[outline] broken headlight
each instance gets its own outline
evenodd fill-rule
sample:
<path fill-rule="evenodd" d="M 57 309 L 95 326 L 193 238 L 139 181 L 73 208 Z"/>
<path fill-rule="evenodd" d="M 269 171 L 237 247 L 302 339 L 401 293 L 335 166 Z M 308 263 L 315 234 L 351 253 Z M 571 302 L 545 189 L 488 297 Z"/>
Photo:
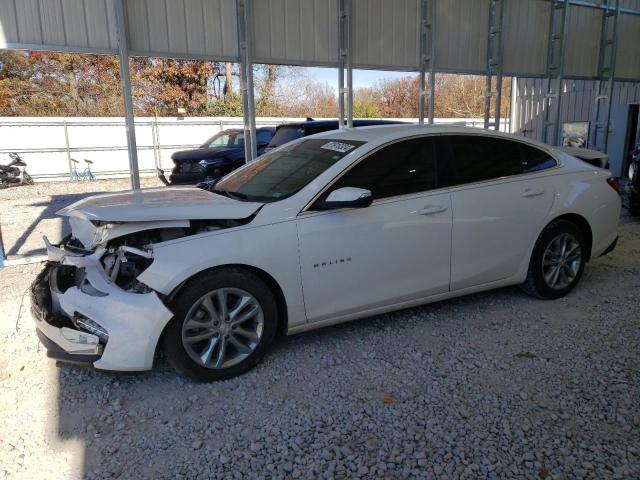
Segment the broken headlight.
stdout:
<path fill-rule="evenodd" d="M 78 328 L 93 334 L 97 336 L 102 343 L 106 344 L 109 338 L 109 335 L 106 329 L 96 322 L 77 312 L 75 312 L 72 320 L 75 326 Z"/>

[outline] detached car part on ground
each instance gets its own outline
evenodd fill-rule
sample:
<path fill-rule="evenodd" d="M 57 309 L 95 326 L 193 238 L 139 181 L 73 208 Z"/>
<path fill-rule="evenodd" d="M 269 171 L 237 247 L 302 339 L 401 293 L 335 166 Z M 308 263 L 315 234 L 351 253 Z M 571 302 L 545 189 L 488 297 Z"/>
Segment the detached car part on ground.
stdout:
<path fill-rule="evenodd" d="M 69 217 L 73 234 L 59 246 L 47 245 L 49 262 L 33 286 L 32 306 L 38 332 L 50 356 L 109 370 L 128 371 L 152 369 L 155 351 L 162 347 L 175 370 L 200 381 L 234 377 L 255 365 L 267 350 L 278 330 L 288 334 L 503 286 L 521 284 L 527 293 L 550 300 L 567 294 L 577 285 L 587 261 L 614 249 L 621 202 L 609 174 L 548 146 L 522 138 L 483 130 L 449 127 L 387 126 L 336 131 L 294 141 L 223 178 L 212 192 L 184 187 L 102 195 L 81 200 L 59 212 Z"/>

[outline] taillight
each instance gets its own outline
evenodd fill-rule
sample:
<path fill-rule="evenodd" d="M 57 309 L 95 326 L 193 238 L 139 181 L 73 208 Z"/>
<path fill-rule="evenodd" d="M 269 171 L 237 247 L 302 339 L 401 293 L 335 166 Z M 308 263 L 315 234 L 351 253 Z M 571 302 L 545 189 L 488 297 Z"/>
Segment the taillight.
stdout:
<path fill-rule="evenodd" d="M 618 178 L 613 177 L 609 177 L 606 181 L 617 193 L 620 193 L 620 183 Z"/>

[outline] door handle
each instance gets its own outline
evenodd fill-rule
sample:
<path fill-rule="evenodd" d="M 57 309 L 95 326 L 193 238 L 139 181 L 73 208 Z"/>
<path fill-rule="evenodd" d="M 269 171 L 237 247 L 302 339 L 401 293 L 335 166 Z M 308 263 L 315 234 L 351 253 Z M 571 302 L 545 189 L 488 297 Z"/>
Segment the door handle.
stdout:
<path fill-rule="evenodd" d="M 537 196 L 544 194 L 544 190 L 538 189 L 528 188 L 527 187 L 522 194 L 523 197 L 529 198 Z"/>
<path fill-rule="evenodd" d="M 420 215 L 431 215 L 443 212 L 447 210 L 446 206 L 439 205 L 433 206 L 434 205 L 430 205 L 426 206 L 422 209 L 416 212 Z"/>

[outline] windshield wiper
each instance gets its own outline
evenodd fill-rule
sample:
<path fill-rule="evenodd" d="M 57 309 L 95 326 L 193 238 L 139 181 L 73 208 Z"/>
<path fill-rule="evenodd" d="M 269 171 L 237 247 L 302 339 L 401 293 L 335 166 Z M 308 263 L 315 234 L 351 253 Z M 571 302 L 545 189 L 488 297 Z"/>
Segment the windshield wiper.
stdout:
<path fill-rule="evenodd" d="M 232 192 L 225 190 L 212 189 L 211 192 L 217 194 L 225 196 L 229 198 L 235 199 L 238 200 L 248 200 L 248 195 L 238 192 Z"/>

